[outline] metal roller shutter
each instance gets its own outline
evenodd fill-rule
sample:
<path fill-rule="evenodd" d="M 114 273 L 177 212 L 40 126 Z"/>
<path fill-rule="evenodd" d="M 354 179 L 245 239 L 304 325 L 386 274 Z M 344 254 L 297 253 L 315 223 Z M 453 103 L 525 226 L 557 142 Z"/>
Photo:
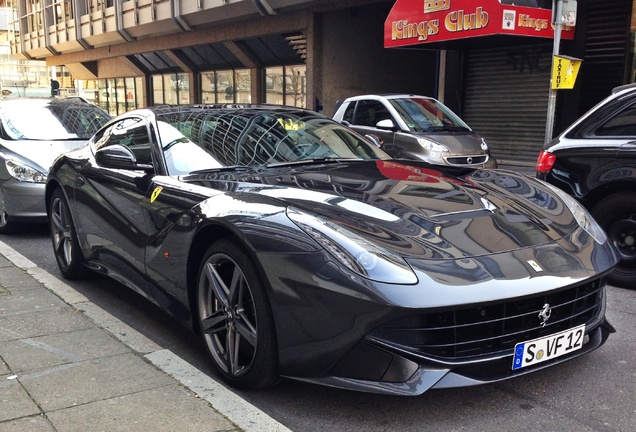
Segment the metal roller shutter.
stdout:
<path fill-rule="evenodd" d="M 502 163 L 515 162 L 533 167 L 544 141 L 549 92 L 552 48 L 552 42 L 542 41 L 534 44 L 484 49 L 473 49 L 466 53 L 465 82 L 464 102 L 462 116 L 467 123 L 487 141 L 495 158 Z"/>
<path fill-rule="evenodd" d="M 580 73 L 580 77 L 583 88 L 579 110 L 579 116 L 610 94 L 612 88 L 625 83 L 625 69 L 629 48 L 630 21 L 632 12 L 632 0 L 590 0 L 588 5 L 584 60 Z"/>

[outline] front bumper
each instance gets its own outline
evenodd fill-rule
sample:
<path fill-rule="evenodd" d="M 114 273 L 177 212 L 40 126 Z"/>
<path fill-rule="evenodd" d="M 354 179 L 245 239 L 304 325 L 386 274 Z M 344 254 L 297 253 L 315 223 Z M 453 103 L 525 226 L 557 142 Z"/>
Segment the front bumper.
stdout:
<path fill-rule="evenodd" d="M 336 376 L 314 378 L 293 378 L 304 381 L 344 389 L 382 394 L 406 396 L 417 396 L 430 389 L 435 389 L 472 386 L 497 382 L 524 375 L 552 366 L 589 353 L 604 344 L 610 334 L 616 331 L 604 318 L 601 324 L 587 333 L 585 343 L 582 348 L 570 354 L 526 368 L 512 371 L 512 351 L 509 355 L 478 362 L 465 362 L 460 364 L 441 366 L 430 362 L 418 363 L 377 346 L 365 342 L 356 347 L 349 355 L 350 366 L 354 368 L 356 374 L 371 373 L 380 373 L 382 378 L 375 380 Z M 397 381 L 400 376 L 410 375 L 403 381 Z M 346 366 L 342 362 L 339 367 Z M 372 371 L 376 367 L 380 368 Z"/>
<path fill-rule="evenodd" d="M 31 183 L 18 181 L 14 179 L 6 180 L 2 185 L 2 198 L 4 201 L 4 207 L 10 221 L 23 222 L 45 222 L 47 219 L 45 201 L 44 197 L 45 193 L 45 184 L 41 183 Z"/>

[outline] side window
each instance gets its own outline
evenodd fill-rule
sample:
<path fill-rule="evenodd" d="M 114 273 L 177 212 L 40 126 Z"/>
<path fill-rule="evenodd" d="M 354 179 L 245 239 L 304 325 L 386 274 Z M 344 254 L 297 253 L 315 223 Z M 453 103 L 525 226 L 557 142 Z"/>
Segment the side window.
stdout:
<path fill-rule="evenodd" d="M 353 117 L 354 111 L 356 104 L 356 102 L 350 102 L 347 107 L 343 115 L 343 121 L 346 121 L 350 123 L 353 123 Z"/>
<path fill-rule="evenodd" d="M 116 145 L 121 145 L 126 147 L 133 152 L 137 159 L 137 162 L 141 164 L 152 164 L 151 149 L 151 143 L 146 122 L 140 118 L 128 118 L 114 124 L 110 127 L 106 129 L 101 137 L 96 137 L 95 147 L 98 149 L 105 146 Z"/>
<path fill-rule="evenodd" d="M 376 127 L 376 125 L 379 121 L 392 118 L 391 117 L 386 107 L 380 101 L 370 100 L 362 100 L 364 101 L 359 101 L 355 112 L 355 118 L 353 124 L 363 126 Z"/>
<path fill-rule="evenodd" d="M 594 134 L 596 136 L 606 136 L 610 137 L 629 136 L 636 136 L 636 101 L 614 116 L 597 128 Z"/>

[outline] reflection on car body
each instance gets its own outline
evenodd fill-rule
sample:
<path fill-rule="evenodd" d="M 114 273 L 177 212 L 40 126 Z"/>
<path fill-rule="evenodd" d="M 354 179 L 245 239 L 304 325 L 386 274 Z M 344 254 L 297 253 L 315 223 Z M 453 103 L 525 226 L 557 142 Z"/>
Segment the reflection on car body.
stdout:
<path fill-rule="evenodd" d="M 432 388 L 472 385 L 522 375 L 584 354 L 600 346 L 613 330 L 605 318 L 605 276 L 617 261 L 602 232 L 575 201 L 539 181 L 510 172 L 436 166 L 419 161 L 396 161 L 349 129 L 317 113 L 283 106 L 217 106 L 158 107 L 130 112 L 107 124 L 82 148 L 59 157 L 49 175 L 46 193 L 55 255 L 63 275 L 70 278 L 83 276 L 88 268 L 117 278 L 199 332 L 213 364 L 226 382 L 244 389 L 273 385 L 281 376 L 349 389 L 391 394 L 416 395 Z M 518 344 L 539 339 L 545 344 L 556 334 L 570 334 L 583 330 L 586 343 L 560 356 L 512 369 Z M 141 155 L 129 138 L 144 132 L 149 146 Z M 548 305 L 550 320 L 538 318 Z"/>

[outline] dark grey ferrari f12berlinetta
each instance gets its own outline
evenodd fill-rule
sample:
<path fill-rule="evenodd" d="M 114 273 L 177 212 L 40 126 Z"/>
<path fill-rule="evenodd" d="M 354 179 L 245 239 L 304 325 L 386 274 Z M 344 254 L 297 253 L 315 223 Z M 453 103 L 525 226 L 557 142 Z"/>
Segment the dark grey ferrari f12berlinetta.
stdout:
<path fill-rule="evenodd" d="M 85 146 L 58 157 L 47 178 L 46 199 L 55 256 L 65 278 L 77 278 L 93 270 L 116 278 L 200 333 L 209 354 L 224 381 L 241 388 L 261 388 L 285 377 L 350 389 L 389 394 L 416 395 L 429 389 L 481 384 L 518 376 L 586 354 L 603 344 L 613 329 L 605 319 L 605 281 L 617 258 L 599 227 L 573 198 L 540 181 L 511 172 L 436 166 L 417 161 L 392 159 L 362 136 L 318 113 L 281 106 L 163 106 L 132 111 L 109 122 Z"/>

